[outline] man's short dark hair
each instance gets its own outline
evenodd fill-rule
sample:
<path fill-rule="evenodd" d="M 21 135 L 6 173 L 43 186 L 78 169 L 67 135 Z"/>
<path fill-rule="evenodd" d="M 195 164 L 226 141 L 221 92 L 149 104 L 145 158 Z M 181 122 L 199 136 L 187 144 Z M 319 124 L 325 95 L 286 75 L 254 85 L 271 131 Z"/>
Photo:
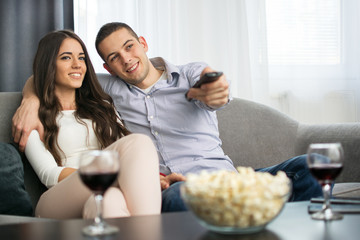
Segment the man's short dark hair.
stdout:
<path fill-rule="evenodd" d="M 128 30 L 128 32 L 138 40 L 139 37 L 138 36 L 130 26 L 124 23 L 120 22 L 112 22 L 106 24 L 101 27 L 97 35 L 95 43 L 96 49 L 98 53 L 103 59 L 105 62 L 105 60 L 101 53 L 99 49 L 99 45 L 103 40 L 114 32 L 120 29 L 122 29 L 124 28 Z"/>

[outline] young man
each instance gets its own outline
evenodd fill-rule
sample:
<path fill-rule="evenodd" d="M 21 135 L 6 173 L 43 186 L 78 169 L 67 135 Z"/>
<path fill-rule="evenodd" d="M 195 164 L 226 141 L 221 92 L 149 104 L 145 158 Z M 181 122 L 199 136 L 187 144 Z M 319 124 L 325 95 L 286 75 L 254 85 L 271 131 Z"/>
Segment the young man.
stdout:
<path fill-rule="evenodd" d="M 222 151 L 215 111 L 229 103 L 229 85 L 224 75 L 214 82 L 202 85 L 201 88 L 192 88 L 202 75 L 213 70 L 204 63 L 191 63 L 184 65 L 176 66 L 161 58 L 148 59 L 147 55 L 148 45 L 143 37 L 138 37 L 134 31 L 127 25 L 123 23 L 110 23 L 103 26 L 97 35 L 96 44 L 97 51 L 104 61 L 104 66 L 112 75 L 98 75 L 105 92 L 111 95 L 119 113 L 130 131 L 138 133 L 143 133 L 151 137 L 157 148 L 160 162 L 161 182 L 163 193 L 163 206 L 162 211 L 178 211 L 186 209 L 179 195 L 179 182 L 186 180 L 184 175 L 190 172 L 199 172 L 203 170 L 209 170 L 226 169 L 232 171 L 237 171 L 228 156 Z M 279 170 L 283 170 L 293 180 L 293 195 L 291 201 L 307 200 L 312 197 L 322 195 L 321 188 L 308 171 L 305 156 L 299 156 L 272 167 L 257 171 L 266 171 L 274 174 Z M 26 98 L 14 117 L 14 141 L 20 141 L 21 131 L 15 129 L 40 128 L 36 126 L 23 127 L 27 110 Z"/>

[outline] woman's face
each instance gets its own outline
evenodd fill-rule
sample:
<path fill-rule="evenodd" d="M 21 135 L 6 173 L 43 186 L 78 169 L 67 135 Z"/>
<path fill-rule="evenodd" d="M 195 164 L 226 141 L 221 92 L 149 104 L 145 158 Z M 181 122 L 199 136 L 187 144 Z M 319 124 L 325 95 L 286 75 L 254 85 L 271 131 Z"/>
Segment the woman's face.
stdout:
<path fill-rule="evenodd" d="M 87 69 L 85 61 L 85 55 L 81 45 L 78 41 L 72 38 L 65 38 L 60 47 L 58 55 L 56 61 L 56 70 L 55 87 L 56 91 L 65 91 L 74 90 L 81 87 Z"/>

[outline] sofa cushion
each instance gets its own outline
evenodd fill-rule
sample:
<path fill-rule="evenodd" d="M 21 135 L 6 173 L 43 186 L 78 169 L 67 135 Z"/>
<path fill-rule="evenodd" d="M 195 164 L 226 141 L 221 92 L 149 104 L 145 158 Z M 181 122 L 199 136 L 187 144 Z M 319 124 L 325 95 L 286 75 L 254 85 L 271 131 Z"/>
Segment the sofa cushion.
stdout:
<path fill-rule="evenodd" d="M 23 166 L 20 155 L 14 146 L 10 144 L 2 143 L 0 141 L 0 214 L 29 216 L 32 216 L 33 212 L 32 204 L 28 193 L 26 192 L 24 182 L 24 171 Z"/>

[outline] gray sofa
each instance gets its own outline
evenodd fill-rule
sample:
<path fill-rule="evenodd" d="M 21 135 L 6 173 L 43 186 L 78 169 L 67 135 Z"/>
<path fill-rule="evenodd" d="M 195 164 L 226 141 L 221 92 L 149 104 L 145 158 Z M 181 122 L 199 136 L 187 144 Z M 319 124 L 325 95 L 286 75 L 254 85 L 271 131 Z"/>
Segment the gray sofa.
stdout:
<path fill-rule="evenodd" d="M 310 125 L 302 124 L 271 108 L 257 103 L 237 98 L 236 98 L 225 108 L 217 112 L 219 120 L 220 136 L 223 142 L 223 147 L 225 152 L 233 161 L 235 166 L 249 166 L 256 168 L 270 166 L 281 162 L 294 156 L 305 154 L 309 144 L 316 142 L 341 142 L 343 146 L 345 154 L 345 161 L 344 168 L 335 185 L 334 190 L 334 195 L 349 197 L 360 197 L 360 123 L 346 123 L 322 125 Z M 21 101 L 21 93 L 17 92 L 0 92 L 0 142 L 11 142 L 11 120 L 14 113 Z M 46 189 L 40 182 L 24 156 L 23 160 L 25 175 L 25 187 L 31 198 L 34 207 L 35 206 L 41 193 Z"/>

